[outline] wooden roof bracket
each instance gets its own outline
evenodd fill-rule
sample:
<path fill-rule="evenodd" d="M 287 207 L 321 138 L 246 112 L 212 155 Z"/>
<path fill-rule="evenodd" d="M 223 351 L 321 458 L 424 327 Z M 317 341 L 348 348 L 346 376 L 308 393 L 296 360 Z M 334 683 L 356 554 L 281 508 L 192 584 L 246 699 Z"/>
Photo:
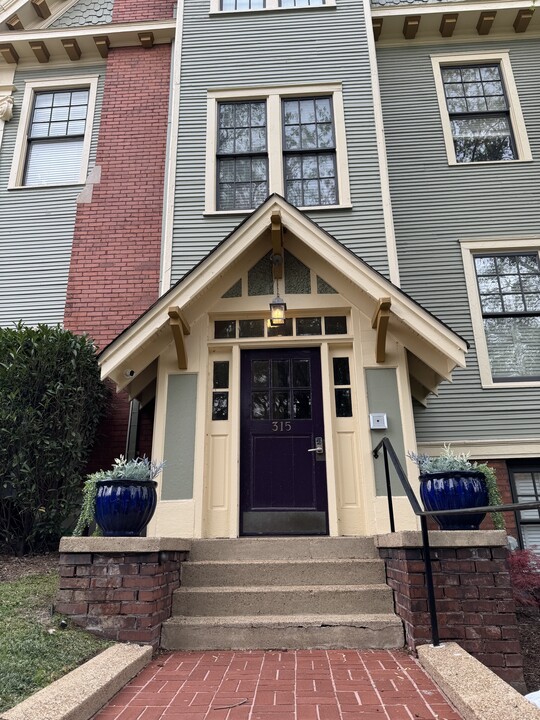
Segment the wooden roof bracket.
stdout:
<path fill-rule="evenodd" d="M 281 214 L 279 210 L 274 210 L 271 215 L 271 228 L 272 250 L 272 258 L 273 278 L 277 280 L 282 279 L 283 275 L 283 267 L 284 263 L 283 252 L 283 228 L 281 218 Z"/>
<path fill-rule="evenodd" d="M 184 337 L 190 334 L 190 327 L 178 306 L 168 308 L 169 324 L 171 328 L 176 349 L 178 368 L 181 370 L 187 370 L 187 357 Z"/>
<path fill-rule="evenodd" d="M 384 363 L 386 359 L 386 339 L 389 320 L 390 315 L 391 299 L 390 297 L 384 297 L 379 299 L 377 307 L 372 319 L 372 328 L 376 329 L 377 334 L 376 341 L 376 362 L 379 364 Z"/>

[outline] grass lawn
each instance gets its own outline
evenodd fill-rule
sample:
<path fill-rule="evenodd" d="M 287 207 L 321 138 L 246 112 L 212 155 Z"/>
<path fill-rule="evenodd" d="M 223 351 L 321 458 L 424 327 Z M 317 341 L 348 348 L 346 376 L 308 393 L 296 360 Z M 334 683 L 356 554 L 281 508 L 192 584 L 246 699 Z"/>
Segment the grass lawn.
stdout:
<path fill-rule="evenodd" d="M 53 574 L 24 577 L 11 582 L 0 582 L 0 712 L 10 708 L 39 689 L 70 671 L 111 644 L 80 630 L 68 626 L 65 630 L 60 629 L 61 616 L 50 614 L 58 584 L 58 576 Z"/>

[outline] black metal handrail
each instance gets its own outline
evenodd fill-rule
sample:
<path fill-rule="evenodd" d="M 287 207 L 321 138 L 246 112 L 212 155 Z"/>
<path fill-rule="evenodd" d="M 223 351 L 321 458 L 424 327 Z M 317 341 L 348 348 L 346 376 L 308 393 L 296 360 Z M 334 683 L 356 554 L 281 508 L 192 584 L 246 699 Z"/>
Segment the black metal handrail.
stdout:
<path fill-rule="evenodd" d="M 432 635 L 432 643 L 435 647 L 440 644 L 438 623 L 432 571 L 431 555 L 427 522 L 427 517 L 472 514 L 487 512 L 513 512 L 524 510 L 540 508 L 540 500 L 528 503 L 516 503 L 493 506 L 486 506 L 453 510 L 426 511 L 422 509 L 397 456 L 389 438 L 384 437 L 373 451 L 374 458 L 378 459 L 382 447 L 385 469 L 385 476 L 391 533 L 395 532 L 395 524 L 391 483 L 388 459 L 390 459 L 415 515 L 420 517 L 428 598 L 428 606 L 430 615 Z"/>

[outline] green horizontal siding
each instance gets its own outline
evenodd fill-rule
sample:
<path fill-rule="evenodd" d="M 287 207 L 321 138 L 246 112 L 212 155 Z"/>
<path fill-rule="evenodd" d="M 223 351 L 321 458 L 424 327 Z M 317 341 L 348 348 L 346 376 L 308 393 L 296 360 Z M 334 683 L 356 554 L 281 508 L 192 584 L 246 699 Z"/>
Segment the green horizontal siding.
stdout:
<path fill-rule="evenodd" d="M 353 210 L 313 211 L 310 215 L 326 230 L 381 271 L 387 272 L 387 262 L 365 22 L 362 3 L 357 0 L 339 0 L 337 8 L 320 8 L 286 11 L 229 14 L 209 16 L 209 0 L 186 0 L 182 43 L 181 92 L 173 257 L 173 283 L 217 245 L 244 217 L 246 213 L 230 216 L 204 217 L 207 90 L 212 88 L 342 81 L 343 85 Z"/>
<path fill-rule="evenodd" d="M 540 433 L 539 388 L 481 389 L 459 239 L 516 238 L 540 233 L 540 203 L 538 196 L 540 181 L 540 74 L 536 71 L 540 58 L 540 47 L 536 40 L 511 41 L 391 48 L 379 48 L 378 57 L 392 199 L 402 288 L 471 343 L 466 369 L 454 372 L 454 384 L 443 383 L 439 397 L 430 399 L 428 409 L 416 409 L 416 421 L 418 441 L 449 441 L 455 439 L 476 439 L 534 437 Z M 508 51 L 535 162 L 448 166 L 430 56 L 436 54 Z"/>
<path fill-rule="evenodd" d="M 24 189 L 7 190 L 25 85 L 29 81 L 100 74 L 89 169 L 94 165 L 103 92 L 104 65 L 77 67 L 73 66 L 38 72 L 34 69 L 16 73 L 14 80 L 14 118 L 5 125 L 2 145 L 0 149 L 0 217 L 1 221 L 0 244 L 0 326 L 8 326 L 20 320 L 28 324 L 46 323 L 51 324 L 62 323 L 63 319 L 76 209 L 76 198 L 82 189 L 81 185 L 61 187 L 35 187 Z"/>

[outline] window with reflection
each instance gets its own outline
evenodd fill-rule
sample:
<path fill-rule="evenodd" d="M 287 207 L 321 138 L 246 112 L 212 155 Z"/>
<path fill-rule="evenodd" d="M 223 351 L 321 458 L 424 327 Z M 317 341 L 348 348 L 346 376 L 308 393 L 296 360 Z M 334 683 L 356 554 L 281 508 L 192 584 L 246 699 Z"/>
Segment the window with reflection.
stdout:
<path fill-rule="evenodd" d="M 510 109 L 503 81 L 500 64 L 496 63 L 487 65 L 448 66 L 441 68 L 445 97 L 451 125 L 457 163 L 515 160 L 517 156 L 510 119 Z"/>
<path fill-rule="evenodd" d="M 229 396 L 229 361 L 214 361 L 213 365 L 212 388 L 213 386 L 212 397 L 212 421 L 228 420 Z"/>
<path fill-rule="evenodd" d="M 253 420 L 293 420 L 311 419 L 312 406 L 311 383 L 311 368 L 309 359 L 277 359 L 275 360 L 252 360 L 251 365 L 251 416 Z"/>
<path fill-rule="evenodd" d="M 336 417 L 352 417 L 352 400 L 349 361 L 349 357 L 333 357 L 333 374 Z"/>
<path fill-rule="evenodd" d="M 333 205 L 338 203 L 336 172 L 336 148 L 332 102 L 332 97 L 286 99 L 282 101 L 284 166 L 285 182 L 285 197 L 289 202 L 298 207 Z"/>
<path fill-rule="evenodd" d="M 480 301 L 493 381 L 540 380 L 540 266 L 538 252 L 483 255 L 475 255 L 474 260 Z"/>
<path fill-rule="evenodd" d="M 256 207 L 268 197 L 268 168 L 266 123 L 266 101 L 253 102 L 221 102 L 218 106 L 218 130 L 217 153 L 218 190 L 217 195 L 218 209 L 223 210 L 248 209 Z"/>

